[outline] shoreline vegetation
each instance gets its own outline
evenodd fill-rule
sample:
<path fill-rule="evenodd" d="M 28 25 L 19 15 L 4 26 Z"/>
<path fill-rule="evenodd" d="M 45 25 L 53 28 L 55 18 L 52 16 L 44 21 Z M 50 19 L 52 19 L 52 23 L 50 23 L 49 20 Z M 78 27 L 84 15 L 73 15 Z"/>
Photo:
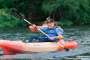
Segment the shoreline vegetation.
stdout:
<path fill-rule="evenodd" d="M 31 1 L 29 0 L 26 1 L 22 0 L 1 0 L 0 3 L 1 3 L 0 8 L 0 28 L 15 28 L 22 27 L 26 27 L 30 26 L 23 20 L 20 20 L 11 15 L 12 9 L 16 10 L 17 11 L 26 19 L 32 23 L 40 26 L 41 25 L 42 25 L 44 21 L 45 23 L 46 18 L 49 16 L 55 20 L 56 22 L 57 20 L 58 25 L 61 26 L 70 26 L 81 25 L 79 26 L 86 25 L 90 25 L 90 0 L 79 0 L 81 1 L 77 0 L 78 1 L 74 0 L 53 0 L 53 1 L 51 0 L 47 1 L 49 0 L 44 0 L 40 1 L 36 0 Z"/>

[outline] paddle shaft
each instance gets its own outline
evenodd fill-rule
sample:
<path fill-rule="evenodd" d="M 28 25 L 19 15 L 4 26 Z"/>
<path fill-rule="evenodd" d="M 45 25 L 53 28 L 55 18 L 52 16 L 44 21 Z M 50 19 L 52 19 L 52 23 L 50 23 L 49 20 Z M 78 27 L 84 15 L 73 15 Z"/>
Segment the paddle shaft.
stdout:
<path fill-rule="evenodd" d="M 42 33 L 50 38 L 50 36 L 49 36 L 41 30 L 36 27 L 35 28 L 37 29 L 42 32 Z M 32 25 L 34 25 L 25 19 L 23 20 L 25 21 L 29 24 Z M 57 44 L 64 48 L 62 45 L 57 42 L 56 41 Z"/>

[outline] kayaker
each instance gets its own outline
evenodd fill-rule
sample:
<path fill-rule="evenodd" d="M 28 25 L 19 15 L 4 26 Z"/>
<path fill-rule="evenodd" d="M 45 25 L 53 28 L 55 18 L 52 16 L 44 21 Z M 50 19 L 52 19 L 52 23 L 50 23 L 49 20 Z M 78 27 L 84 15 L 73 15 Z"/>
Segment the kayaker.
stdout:
<path fill-rule="evenodd" d="M 32 38 L 28 41 L 30 42 L 34 39 L 37 39 L 39 40 L 37 41 L 40 42 L 54 42 L 59 40 L 57 39 L 63 39 L 63 29 L 56 26 L 55 25 L 55 21 L 51 18 L 46 21 L 46 22 L 48 26 L 49 27 L 40 27 L 40 31 L 41 30 L 46 33 L 46 34 L 50 36 L 50 38 L 45 35 L 44 34 L 42 38 L 38 38 L 40 39 L 37 38 L 39 37 L 33 36 L 35 37 L 30 37 Z M 36 27 L 35 23 L 34 25 L 33 23 L 33 27 Z"/>

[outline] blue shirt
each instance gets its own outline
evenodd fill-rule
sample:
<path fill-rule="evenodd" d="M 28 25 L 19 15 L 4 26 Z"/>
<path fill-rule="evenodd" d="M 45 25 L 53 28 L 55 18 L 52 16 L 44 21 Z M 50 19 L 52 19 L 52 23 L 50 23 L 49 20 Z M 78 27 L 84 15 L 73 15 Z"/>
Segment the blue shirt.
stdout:
<path fill-rule="evenodd" d="M 55 29 L 57 34 L 58 35 L 62 34 L 63 36 L 63 32 L 64 32 L 62 28 L 57 28 Z M 47 27 L 40 27 L 40 30 L 44 31 L 43 32 L 47 30 L 49 28 Z"/>

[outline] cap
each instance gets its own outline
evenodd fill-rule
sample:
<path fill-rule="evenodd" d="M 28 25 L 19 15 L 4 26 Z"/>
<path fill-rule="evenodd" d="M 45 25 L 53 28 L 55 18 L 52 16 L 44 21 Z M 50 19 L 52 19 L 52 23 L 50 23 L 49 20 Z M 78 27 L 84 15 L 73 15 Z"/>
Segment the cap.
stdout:
<path fill-rule="evenodd" d="M 46 23 L 53 22 L 55 21 L 51 18 L 50 17 L 47 21 L 46 19 Z"/>

